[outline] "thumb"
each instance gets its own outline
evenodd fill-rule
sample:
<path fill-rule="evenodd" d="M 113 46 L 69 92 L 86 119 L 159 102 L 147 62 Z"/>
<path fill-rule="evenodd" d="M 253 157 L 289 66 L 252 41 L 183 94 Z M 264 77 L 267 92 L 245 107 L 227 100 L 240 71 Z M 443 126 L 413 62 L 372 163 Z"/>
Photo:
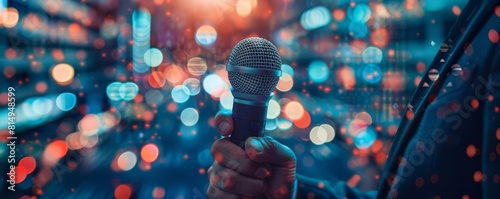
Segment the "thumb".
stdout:
<path fill-rule="evenodd" d="M 245 145 L 245 150 L 249 158 L 256 162 L 269 163 L 278 166 L 295 167 L 295 163 L 296 159 L 295 155 L 291 149 L 275 140 L 272 137 L 267 136 L 263 137 L 252 137 L 247 139 Z"/>

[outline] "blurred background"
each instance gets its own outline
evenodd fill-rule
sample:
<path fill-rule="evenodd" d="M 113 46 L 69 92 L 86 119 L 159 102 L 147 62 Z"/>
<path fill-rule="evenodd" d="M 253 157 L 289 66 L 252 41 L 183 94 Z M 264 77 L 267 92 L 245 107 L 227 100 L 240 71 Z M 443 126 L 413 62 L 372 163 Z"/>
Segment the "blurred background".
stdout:
<path fill-rule="evenodd" d="M 16 101 L 16 192 L 7 191 L 7 175 L 0 175 L 1 195 L 10 198 L 204 198 L 208 182 L 206 171 L 213 161 L 209 148 L 219 136 L 213 125 L 213 118 L 219 110 L 231 110 L 233 97 L 225 68 L 231 50 L 242 39 L 255 36 L 266 38 L 276 45 L 282 57 L 282 76 L 269 106 L 266 128 L 267 133 L 290 147 L 297 154 L 299 174 L 332 181 L 341 180 L 364 191 L 376 189 L 379 177 L 401 118 L 413 115 L 402 115 L 409 99 L 423 76 L 427 74 L 428 65 L 439 50 L 449 50 L 443 39 L 467 1 L 423 0 L 392 1 L 388 0 L 282 0 L 276 1 L 252 0 L 0 0 L 0 68 L 3 75 L 0 79 L 0 144 L 1 173 L 8 173 L 7 87 L 14 86 Z"/>

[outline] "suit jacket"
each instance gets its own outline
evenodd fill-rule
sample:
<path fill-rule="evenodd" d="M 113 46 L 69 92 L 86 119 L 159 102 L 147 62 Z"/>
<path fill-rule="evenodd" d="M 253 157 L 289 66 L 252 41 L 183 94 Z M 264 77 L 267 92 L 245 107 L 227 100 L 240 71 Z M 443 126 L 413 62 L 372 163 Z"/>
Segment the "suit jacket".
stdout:
<path fill-rule="evenodd" d="M 480 1 L 470 0 L 463 10 L 457 21 L 444 41 L 449 47 L 440 49 L 422 80 L 418 88 L 411 99 L 398 129 L 383 172 L 380 178 L 380 185 L 378 191 L 363 193 L 354 188 L 347 186 L 345 182 L 323 182 L 319 186 L 319 181 L 299 175 L 298 198 L 453 198 L 483 198 L 500 199 L 500 49 L 498 32 L 500 34 L 500 0 L 488 0 Z"/>

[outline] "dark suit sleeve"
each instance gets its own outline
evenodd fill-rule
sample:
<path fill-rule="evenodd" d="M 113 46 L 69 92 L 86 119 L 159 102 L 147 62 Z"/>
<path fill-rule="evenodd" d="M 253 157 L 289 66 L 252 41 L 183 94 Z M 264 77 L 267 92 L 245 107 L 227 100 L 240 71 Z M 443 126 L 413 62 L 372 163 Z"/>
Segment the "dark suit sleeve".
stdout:
<path fill-rule="evenodd" d="M 325 180 L 321 180 L 310 178 L 304 176 L 298 175 L 298 183 L 297 198 L 330 198 L 341 199 L 345 198 L 354 199 L 373 199 L 376 195 L 376 191 L 362 192 L 355 188 L 348 186 L 346 182 L 342 181 L 334 182 L 330 182 Z"/>
<path fill-rule="evenodd" d="M 500 198 L 500 46 L 497 42 L 489 53 L 491 53 L 491 59 L 485 63 L 488 63 L 490 68 L 488 76 L 480 80 L 483 87 L 482 89 L 487 90 L 488 96 L 486 100 L 484 100 L 483 131 L 483 143 L 481 152 L 482 164 L 482 186 L 483 198 Z M 500 25 L 494 27 L 498 33 L 500 31 Z M 494 16 L 497 20 L 499 25 L 500 24 L 500 16 Z"/>

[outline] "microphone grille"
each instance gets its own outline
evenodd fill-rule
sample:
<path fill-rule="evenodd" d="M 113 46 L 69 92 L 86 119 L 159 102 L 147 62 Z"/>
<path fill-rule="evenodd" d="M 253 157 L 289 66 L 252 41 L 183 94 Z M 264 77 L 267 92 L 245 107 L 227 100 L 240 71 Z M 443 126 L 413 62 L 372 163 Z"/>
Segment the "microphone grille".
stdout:
<path fill-rule="evenodd" d="M 248 38 L 241 41 L 234 47 L 230 55 L 228 63 L 230 65 L 243 66 L 260 69 L 281 70 L 281 58 L 276 47 L 269 41 L 265 39 L 256 37 Z M 266 96 L 271 94 L 271 92 L 275 89 L 280 77 L 267 75 L 244 73 L 233 71 L 228 72 L 229 79 L 234 91 L 245 94 L 262 95 Z"/>

